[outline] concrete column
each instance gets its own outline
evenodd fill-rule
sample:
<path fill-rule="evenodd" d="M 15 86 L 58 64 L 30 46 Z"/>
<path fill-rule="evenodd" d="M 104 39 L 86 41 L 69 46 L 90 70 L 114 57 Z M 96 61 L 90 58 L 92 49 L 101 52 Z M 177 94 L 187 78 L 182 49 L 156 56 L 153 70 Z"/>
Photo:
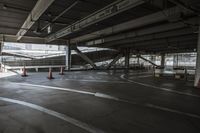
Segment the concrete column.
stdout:
<path fill-rule="evenodd" d="M 128 49 L 126 49 L 125 54 L 125 68 L 128 69 L 129 69 L 130 61 L 130 50 Z"/>
<path fill-rule="evenodd" d="M 199 27 L 198 38 L 197 49 L 197 53 L 196 66 L 195 79 L 194 86 L 200 88 L 200 86 L 197 85 L 199 85 L 200 75 L 200 25 Z"/>
<path fill-rule="evenodd" d="M 71 48 L 69 43 L 65 48 L 66 52 L 65 60 L 66 68 L 68 71 L 71 69 Z"/>
<path fill-rule="evenodd" d="M 165 54 L 161 54 L 161 67 L 165 67 Z"/>
<path fill-rule="evenodd" d="M 151 55 L 151 60 L 150 58 L 151 62 L 155 63 L 156 59 L 156 56 L 155 55 Z"/>
<path fill-rule="evenodd" d="M 4 43 L 0 42 L 0 55 L 2 55 L 2 52 L 3 44 Z"/>
<path fill-rule="evenodd" d="M 137 57 L 137 62 L 138 66 L 140 63 L 140 59 L 141 58 Z"/>
<path fill-rule="evenodd" d="M 173 61 L 173 67 L 178 67 L 178 65 L 179 57 L 178 59 L 179 55 L 177 53 L 175 56 L 174 54 Z"/>
<path fill-rule="evenodd" d="M 2 51 L 3 45 L 2 44 L 4 43 L 0 42 L 0 71 L 2 71 L 2 64 L 3 60 L 2 55 Z"/>

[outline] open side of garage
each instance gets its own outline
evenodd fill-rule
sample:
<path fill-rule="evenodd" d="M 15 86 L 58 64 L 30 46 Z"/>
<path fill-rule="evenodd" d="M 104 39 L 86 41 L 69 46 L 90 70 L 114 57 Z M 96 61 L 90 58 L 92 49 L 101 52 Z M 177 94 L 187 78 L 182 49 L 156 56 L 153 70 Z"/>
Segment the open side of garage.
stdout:
<path fill-rule="evenodd" d="M 30 1 L 24 0 L 0 0 L 0 132 L 5 133 L 69 133 L 128 133 L 139 132 L 144 133 L 148 132 L 169 133 L 173 132 L 190 133 L 199 133 L 200 129 L 200 35 L 199 15 L 200 13 L 200 2 L 197 0 L 34 0 Z"/>

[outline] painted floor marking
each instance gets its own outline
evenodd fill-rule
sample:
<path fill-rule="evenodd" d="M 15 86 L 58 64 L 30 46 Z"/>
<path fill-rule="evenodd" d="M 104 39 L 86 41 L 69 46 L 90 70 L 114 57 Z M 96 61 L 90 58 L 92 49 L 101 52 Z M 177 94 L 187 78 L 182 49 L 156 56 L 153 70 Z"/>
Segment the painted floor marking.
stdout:
<path fill-rule="evenodd" d="M 26 86 L 36 87 L 39 88 L 37 87 L 48 89 L 58 90 L 71 92 L 84 94 L 91 95 L 97 97 L 103 98 L 106 99 L 110 99 L 117 100 L 118 98 L 105 94 L 97 92 L 82 91 L 68 88 L 55 87 L 51 86 L 38 85 L 25 83 L 14 83 L 16 84 Z"/>
<path fill-rule="evenodd" d="M 81 80 L 73 79 L 66 79 L 64 80 L 71 81 L 77 81 L 90 82 L 94 82 L 107 83 L 128 83 L 130 82 L 117 81 L 113 81 L 99 80 L 89 80 L 79 79 Z"/>
<path fill-rule="evenodd" d="M 139 78 L 153 77 L 151 76 L 153 75 L 139 75 L 141 76 L 133 75 L 129 75 L 132 76 L 136 76 L 132 78 L 134 79 Z"/>
<path fill-rule="evenodd" d="M 200 116 L 195 114 L 184 112 L 173 109 L 172 109 L 165 107 L 160 106 L 149 103 L 141 104 L 134 102 L 126 100 L 121 99 L 117 100 L 122 102 L 131 104 L 140 106 L 144 106 L 145 107 L 154 109 L 159 110 L 166 112 L 174 113 L 177 114 L 189 117 L 200 119 Z"/>
<path fill-rule="evenodd" d="M 65 88 L 55 87 L 39 85 L 36 85 L 24 83 L 16 83 L 16 84 L 35 87 L 40 87 L 48 89 L 52 89 L 66 91 L 77 93 L 93 95 L 93 96 L 105 99 L 108 99 L 113 100 L 119 102 L 127 103 L 129 104 L 138 105 L 146 107 L 155 109 L 160 110 L 167 112 L 175 113 L 181 115 L 183 115 L 191 117 L 200 119 L 200 116 L 199 115 L 183 112 L 177 110 L 164 107 L 158 106 L 159 105 L 155 105 L 148 103 L 143 104 L 135 103 L 135 102 L 123 99 L 102 93 L 96 92 L 95 93 L 86 91 L 80 91 L 72 89 L 67 88 L 67 89 Z"/>
<path fill-rule="evenodd" d="M 170 112 L 178 114 L 187 116 L 200 119 L 200 116 L 195 114 L 188 113 L 176 110 L 168 108 L 155 105 L 151 104 L 147 103 L 149 104 L 145 104 L 146 107 L 148 107 L 160 110 L 168 112 Z"/>
<path fill-rule="evenodd" d="M 71 92 L 80 93 L 89 95 L 93 95 L 96 93 L 91 92 L 78 90 L 67 88 L 55 87 L 51 86 L 39 85 L 34 84 L 22 83 L 14 83 L 20 85 L 35 87 L 38 87 L 48 89 L 59 90 Z"/>
<path fill-rule="evenodd" d="M 193 94 L 189 93 L 183 92 L 178 91 L 166 88 L 154 86 L 152 85 L 139 82 L 127 79 L 127 77 L 126 79 L 124 74 L 120 76 L 121 78 L 130 82 L 140 85 L 147 87 L 148 87 L 161 90 L 170 92 L 182 95 L 185 95 L 195 97 L 200 98 L 200 96 L 198 95 Z"/>
<path fill-rule="evenodd" d="M 68 116 L 57 112 L 43 107 L 38 105 L 22 101 L 8 98 L 2 97 L 0 97 L 0 100 L 3 101 L 11 103 L 13 103 L 28 107 L 33 109 L 47 114 L 55 117 L 65 121 L 76 126 L 85 130 L 91 133 L 105 133 L 105 132 L 92 126 L 80 121 Z"/>

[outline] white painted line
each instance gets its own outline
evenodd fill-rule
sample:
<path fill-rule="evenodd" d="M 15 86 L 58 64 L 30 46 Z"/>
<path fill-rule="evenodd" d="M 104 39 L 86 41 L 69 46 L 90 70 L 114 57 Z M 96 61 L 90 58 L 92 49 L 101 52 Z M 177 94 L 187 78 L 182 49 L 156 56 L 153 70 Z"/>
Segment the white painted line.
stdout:
<path fill-rule="evenodd" d="M 96 92 L 95 95 L 97 97 L 106 98 L 104 99 L 109 99 L 117 101 L 119 101 L 119 98 L 115 97 L 114 97 L 110 95 L 105 94 Z"/>
<path fill-rule="evenodd" d="M 144 75 L 142 76 L 136 76 L 136 78 L 143 78 L 148 77 L 152 77 L 152 75 Z"/>
<path fill-rule="evenodd" d="M 110 95 L 105 94 L 97 92 L 80 91 L 78 90 L 68 88 L 54 87 L 50 86 L 38 85 L 23 83 L 14 83 L 16 84 L 26 86 L 28 86 L 35 87 L 40 88 L 38 87 L 48 89 L 58 90 L 71 92 L 85 94 L 90 95 L 101 98 L 108 99 L 117 100 L 119 99 Z"/>
<path fill-rule="evenodd" d="M 148 107 L 160 110 L 168 112 L 170 112 L 178 114 L 187 116 L 200 119 L 200 116 L 195 114 L 187 113 L 172 109 L 168 108 L 155 105 L 151 104 L 145 104 L 146 107 Z"/>
<path fill-rule="evenodd" d="M 95 95 L 95 93 L 86 91 L 82 91 L 68 88 L 55 87 L 51 86 L 38 85 L 25 83 L 15 83 L 15 84 L 27 86 L 36 87 L 44 88 L 48 89 L 59 90 L 65 91 L 78 93 L 90 95 Z"/>
<path fill-rule="evenodd" d="M 76 126 L 85 130 L 91 133 L 105 133 L 105 132 L 92 126 L 80 121 L 68 116 L 57 112 L 43 107 L 38 105 L 22 101 L 8 98 L 2 97 L 0 97 L 0 100 L 3 101 L 17 104 L 21 105 L 37 110 L 47 114 L 55 117 L 65 121 Z"/>
<path fill-rule="evenodd" d="M 129 75 L 131 76 L 135 76 L 131 79 L 143 78 L 150 77 L 152 77 L 152 75 L 143 75 L 139 76 L 135 75 Z"/>
<path fill-rule="evenodd" d="M 120 76 L 121 78 L 130 82 L 140 85 L 147 87 L 148 87 L 161 90 L 164 91 L 170 92 L 182 95 L 190 96 L 200 98 L 200 96 L 198 95 L 193 94 L 185 92 L 182 92 L 170 89 L 161 87 L 154 86 L 152 85 L 139 82 L 134 81 L 132 80 L 126 79 L 124 74 Z"/>
<path fill-rule="evenodd" d="M 54 87 L 49 86 L 37 85 L 22 83 L 16 83 L 16 84 L 28 86 L 37 87 L 37 88 L 40 87 L 49 89 L 53 89 L 57 90 L 66 91 L 77 93 L 93 95 L 93 96 L 105 99 L 115 100 L 114 101 L 127 103 L 137 105 L 144 106 L 150 108 L 152 108 L 160 110 L 169 112 L 174 113 L 180 114 L 181 115 L 185 115 L 190 117 L 199 118 L 200 120 L 200 116 L 193 114 L 183 112 L 176 110 L 163 107 L 162 107 L 155 105 L 147 103 L 148 104 L 143 104 L 143 105 L 138 103 L 132 102 L 134 101 L 129 101 L 124 99 L 120 99 L 120 98 L 105 94 L 97 92 L 93 93 L 93 92 L 82 91 L 78 91 L 73 89 L 66 88 Z"/>
<path fill-rule="evenodd" d="M 87 80 L 79 79 L 81 80 L 73 79 L 66 79 L 64 80 L 71 81 L 77 81 L 90 82 L 94 82 L 107 83 L 130 83 L 128 82 L 117 81 L 113 81 L 99 80 Z"/>
<path fill-rule="evenodd" d="M 151 108 L 163 111 L 177 114 L 189 117 L 200 119 L 200 116 L 195 114 L 184 112 L 173 109 L 171 109 L 169 108 L 156 105 L 150 103 L 142 104 L 137 103 L 130 101 L 122 99 L 117 100 L 122 102 L 131 104 L 135 105 L 142 106 L 149 108 Z"/>

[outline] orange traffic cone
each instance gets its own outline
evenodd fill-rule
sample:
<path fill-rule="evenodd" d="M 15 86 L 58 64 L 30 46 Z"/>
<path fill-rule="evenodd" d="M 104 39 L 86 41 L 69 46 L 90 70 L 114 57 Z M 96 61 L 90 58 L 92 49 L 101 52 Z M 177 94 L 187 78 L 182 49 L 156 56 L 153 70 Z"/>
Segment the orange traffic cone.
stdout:
<path fill-rule="evenodd" d="M 27 73 L 25 66 L 24 67 L 23 69 L 22 67 L 22 75 L 20 76 L 24 77 L 28 76 Z"/>
<path fill-rule="evenodd" d="M 61 66 L 59 75 L 64 75 L 64 67 L 62 67 Z"/>
<path fill-rule="evenodd" d="M 54 79 L 52 74 L 52 70 L 53 69 L 49 68 L 49 73 L 47 78 L 51 80 L 52 79 Z"/>

